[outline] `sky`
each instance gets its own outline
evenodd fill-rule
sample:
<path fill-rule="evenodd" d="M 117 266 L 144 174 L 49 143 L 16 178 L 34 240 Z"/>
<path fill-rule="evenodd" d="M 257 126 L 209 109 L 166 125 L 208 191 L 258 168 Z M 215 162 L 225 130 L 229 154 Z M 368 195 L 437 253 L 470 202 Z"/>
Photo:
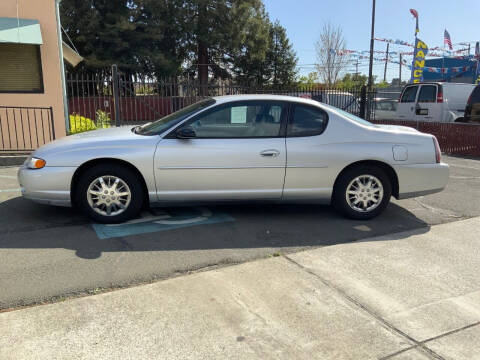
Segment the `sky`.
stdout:
<path fill-rule="evenodd" d="M 346 48 L 354 50 L 369 50 L 370 42 L 372 0 L 264 0 L 265 7 L 273 22 L 277 18 L 286 29 L 289 38 L 299 59 L 300 76 L 316 70 L 312 64 L 316 63 L 316 56 L 314 44 L 319 37 L 323 24 L 328 22 L 342 29 L 346 43 Z M 381 38 L 399 39 L 410 43 L 414 42 L 415 21 L 408 9 L 413 8 L 419 12 L 419 26 L 420 30 L 418 37 L 430 47 L 443 46 L 444 28 L 450 33 L 452 43 L 475 41 L 480 41 L 480 0 L 376 0 L 375 37 Z M 387 71 L 387 81 L 399 77 L 399 65 L 389 63 Z M 384 63 L 374 63 L 373 74 L 383 80 Z M 360 62 L 359 71 L 368 75 L 368 59 Z M 411 48 L 390 44 L 390 51 L 410 51 Z M 386 50 L 387 43 L 375 41 L 375 50 Z M 402 80 L 407 80 L 410 76 L 410 71 L 403 66 Z M 355 65 L 347 69 L 355 72 Z M 474 44 L 472 44 L 471 54 L 474 50 Z M 456 46 L 457 50 L 464 46 Z"/>

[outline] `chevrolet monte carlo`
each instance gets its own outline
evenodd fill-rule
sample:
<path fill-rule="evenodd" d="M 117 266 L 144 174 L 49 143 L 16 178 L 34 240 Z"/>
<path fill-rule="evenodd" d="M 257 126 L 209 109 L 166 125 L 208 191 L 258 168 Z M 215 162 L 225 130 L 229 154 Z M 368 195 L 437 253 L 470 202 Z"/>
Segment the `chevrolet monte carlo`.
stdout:
<path fill-rule="evenodd" d="M 136 217 L 145 206 L 204 203 L 223 201 L 248 201 L 309 202 L 331 204 L 345 216 L 356 219 L 374 218 L 385 209 L 392 196 L 402 199 L 439 192 L 446 186 L 449 175 L 448 165 L 442 163 L 440 150 L 436 137 L 405 127 L 373 124 L 336 108 L 311 100 L 285 96 L 263 95 L 241 95 L 209 98 L 184 108 L 157 121 L 140 126 L 103 129 L 70 136 L 54 141 L 36 150 L 21 167 L 18 175 L 23 196 L 39 203 L 63 206 L 76 206 L 96 221 L 107 223 L 121 222 Z"/>

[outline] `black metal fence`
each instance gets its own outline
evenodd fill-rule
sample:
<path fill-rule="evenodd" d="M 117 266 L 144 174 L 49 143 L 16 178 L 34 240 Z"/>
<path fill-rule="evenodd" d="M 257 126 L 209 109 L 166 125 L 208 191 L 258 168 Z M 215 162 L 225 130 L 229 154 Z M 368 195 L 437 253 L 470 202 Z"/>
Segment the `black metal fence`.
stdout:
<path fill-rule="evenodd" d="M 7 153 L 29 152 L 55 139 L 55 133 L 53 113 L 52 107 L 26 107 L 0 106 L 0 153 Z"/>
<path fill-rule="evenodd" d="M 231 82 L 220 81 L 206 85 L 201 85 L 192 80 L 184 79 L 157 79 L 121 74 L 114 65 L 111 72 L 104 72 L 100 75 L 80 74 L 67 74 L 67 89 L 69 101 L 70 121 L 70 132 L 89 130 L 93 128 L 131 124 L 139 124 L 158 119 L 206 97 L 229 95 L 252 94 L 267 94 L 286 95 L 307 98 L 332 105 L 363 118 L 372 119 L 374 114 L 372 102 L 375 97 L 375 91 L 367 91 L 366 87 L 347 88 L 329 87 L 316 85 L 306 86 L 282 86 L 258 88 L 237 85 Z"/>

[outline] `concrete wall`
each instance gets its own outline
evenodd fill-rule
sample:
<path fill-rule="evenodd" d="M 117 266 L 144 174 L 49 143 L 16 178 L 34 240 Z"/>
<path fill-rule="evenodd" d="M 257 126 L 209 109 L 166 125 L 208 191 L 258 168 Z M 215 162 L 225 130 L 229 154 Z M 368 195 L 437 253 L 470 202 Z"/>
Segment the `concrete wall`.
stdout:
<path fill-rule="evenodd" d="M 20 18 L 29 19 L 37 19 L 40 24 L 43 40 L 43 45 L 40 46 L 44 87 L 44 94 L 10 94 L 0 93 L 0 105 L 5 106 L 16 106 L 53 107 L 53 114 L 55 122 L 55 132 L 57 138 L 65 136 L 65 120 L 63 102 L 61 75 L 61 64 L 59 58 L 59 52 L 55 5 L 55 0 L 18 0 L 18 13 Z M 0 17 L 17 17 L 17 0 L 0 0 Z"/>

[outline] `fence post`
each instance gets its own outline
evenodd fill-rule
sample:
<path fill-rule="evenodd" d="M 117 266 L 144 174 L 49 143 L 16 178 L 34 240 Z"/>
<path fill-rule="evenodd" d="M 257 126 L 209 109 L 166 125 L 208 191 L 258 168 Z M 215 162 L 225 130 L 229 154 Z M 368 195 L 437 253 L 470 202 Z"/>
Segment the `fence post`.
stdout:
<path fill-rule="evenodd" d="M 121 122 L 120 105 L 119 86 L 118 69 L 116 64 L 115 64 L 113 65 L 112 66 L 112 87 L 114 104 L 115 124 L 116 128 Z"/>
<path fill-rule="evenodd" d="M 364 119 L 366 119 L 366 106 L 367 96 L 366 87 L 364 84 L 361 89 L 360 100 L 360 117 Z"/>
<path fill-rule="evenodd" d="M 52 140 L 55 140 L 56 137 L 55 134 L 54 119 L 53 114 L 53 107 L 51 106 L 49 107 L 50 115 L 51 126 L 52 136 Z"/>

